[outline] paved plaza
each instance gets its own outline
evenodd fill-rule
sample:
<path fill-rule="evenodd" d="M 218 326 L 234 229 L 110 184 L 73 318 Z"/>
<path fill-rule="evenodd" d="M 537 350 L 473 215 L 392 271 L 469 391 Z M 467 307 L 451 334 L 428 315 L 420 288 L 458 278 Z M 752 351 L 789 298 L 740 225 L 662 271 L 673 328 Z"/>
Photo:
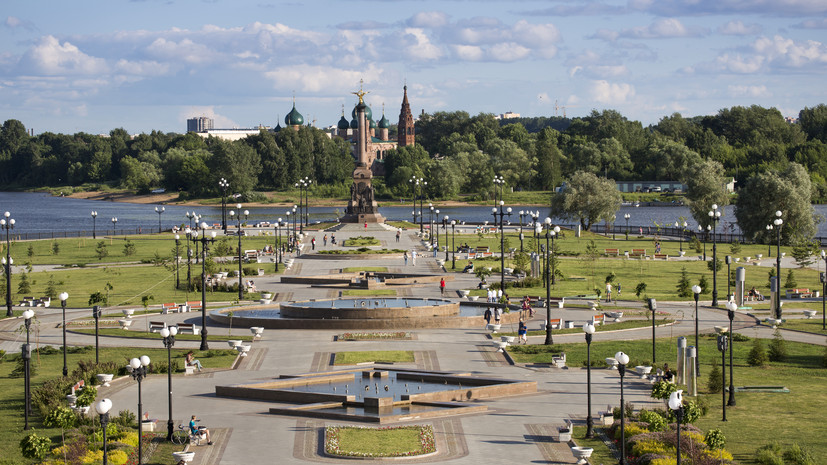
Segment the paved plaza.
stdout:
<path fill-rule="evenodd" d="M 419 421 L 433 424 L 437 433 L 438 454 L 409 462 L 448 462 L 459 464 L 502 463 L 575 463 L 567 444 L 557 442 L 557 428 L 567 420 L 583 423 L 586 413 L 586 369 L 579 367 L 558 368 L 511 365 L 493 346 L 481 318 L 478 329 L 414 329 L 412 341 L 358 342 L 335 341 L 338 330 L 266 330 L 264 336 L 234 370 L 210 370 L 209 359 L 202 359 L 208 369 L 199 375 L 174 375 L 173 399 L 176 420 L 183 421 L 195 413 L 213 432 L 214 446 L 196 446 L 195 465 L 329 462 L 342 461 L 321 455 L 321 426 L 344 422 L 272 415 L 268 413 L 270 403 L 215 397 L 215 385 L 266 381 L 282 375 L 331 370 L 331 353 L 359 350 L 414 350 L 416 363 L 396 366 L 433 370 L 467 372 L 481 376 L 536 381 L 539 389 L 536 394 L 477 401 L 489 407 L 488 413 Z M 385 266 L 392 272 L 441 273 L 435 258 L 426 251 L 413 230 L 405 231 L 397 244 L 393 228 L 372 224 L 365 231 L 364 225 L 349 225 L 332 233 L 340 243 L 350 236 L 371 235 L 381 240 L 384 247 L 416 250 L 420 257 L 406 267 L 400 257 L 382 257 L 353 261 L 298 258 L 286 275 L 327 275 L 351 266 Z M 259 290 L 275 293 L 277 301 L 337 298 L 338 290 L 280 283 L 280 276 L 262 276 L 254 281 Z M 620 389 L 618 371 L 600 368 L 592 370 L 592 393 L 593 413 L 619 404 Z M 143 408 L 165 428 L 167 405 L 167 375 L 152 375 L 143 382 Z M 660 302 L 658 308 L 671 314 L 677 324 L 658 330 L 660 338 L 694 334 L 693 302 L 670 303 Z M 112 398 L 114 412 L 125 409 L 136 410 L 137 388 L 130 376 L 113 382 L 111 388 L 101 388 L 101 395 Z M 60 308 L 37 309 L 41 330 L 38 344 L 61 346 Z M 649 384 L 630 373 L 626 378 L 625 398 L 639 408 L 652 403 Z M 617 350 L 623 350 L 623 341 L 651 337 L 650 327 L 633 330 L 596 333 L 594 341 L 617 340 Z M 21 336 L 13 331 L 22 321 L 8 320 L 0 323 L 0 348 L 12 352 L 19 351 Z M 772 337 L 771 329 L 757 325 L 752 317 L 738 313 L 735 328 L 749 336 Z M 712 326 L 729 324 L 724 310 L 700 309 L 701 332 L 712 332 Z M 460 300 L 456 290 L 474 288 L 478 280 L 470 274 L 459 274 L 449 281 L 445 297 Z M 101 337 L 102 346 L 134 345 L 136 357 L 141 355 L 141 347 L 163 348 L 161 340 L 123 340 Z M 595 312 L 583 309 L 553 309 L 553 317 L 585 323 Z M 401 297 L 440 297 L 439 285 L 429 284 L 403 290 Z M 151 319 L 200 324 L 199 313 L 152 315 Z M 825 338 L 785 330 L 784 338 L 790 340 L 823 344 Z M 70 345 L 94 345 L 94 337 L 71 333 Z M 555 342 L 583 342 L 583 334 L 555 335 Z M 306 240 L 315 235 L 317 250 L 336 246 L 322 243 L 323 232 L 312 232 Z M 538 329 L 546 309 L 540 309 L 528 329 Z M 88 317 L 89 309 L 69 310 L 69 318 Z M 176 348 L 198 348 L 199 342 L 177 341 Z M 226 334 L 227 327 L 209 327 L 210 334 Z M 233 328 L 233 334 L 250 334 L 247 328 Z M 529 337 L 529 343 L 542 343 L 542 337 Z M 226 348 L 226 344 L 215 342 L 213 348 Z M 624 301 L 624 306 L 641 304 Z M 136 317 L 138 328 L 143 317 Z"/>

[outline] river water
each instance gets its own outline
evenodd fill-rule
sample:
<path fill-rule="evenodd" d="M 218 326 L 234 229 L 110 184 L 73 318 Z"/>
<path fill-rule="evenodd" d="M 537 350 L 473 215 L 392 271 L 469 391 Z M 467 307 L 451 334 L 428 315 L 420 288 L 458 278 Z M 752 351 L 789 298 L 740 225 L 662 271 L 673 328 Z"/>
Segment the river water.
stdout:
<path fill-rule="evenodd" d="M 119 234 L 140 232 L 149 233 L 158 231 L 159 216 L 155 211 L 156 205 L 55 197 L 43 193 L 0 192 L 0 212 L 9 211 L 16 222 L 13 234 L 31 238 L 83 233 L 91 235 L 93 227 L 92 211 L 98 211 L 95 227 L 98 234 L 111 234 L 113 230 L 112 218 L 118 218 L 115 226 Z M 655 231 L 655 225 L 672 226 L 683 217 L 687 223 L 687 231 L 697 230 L 697 224 L 691 217 L 688 207 L 680 205 L 623 205 L 617 213 L 616 227 L 625 229 L 626 223 L 624 215 L 629 213 L 630 217 L 628 224 L 633 233 L 640 229 Z M 221 223 L 221 206 L 203 207 L 164 205 L 165 211 L 160 215 L 161 229 L 169 231 L 172 227 L 190 223 L 185 214 L 193 211 L 202 216 L 202 221 L 211 225 Z M 491 212 L 492 205 L 484 206 L 439 207 L 439 222 L 446 215 L 460 222 L 478 223 L 495 222 Z M 245 207 L 249 212 L 248 225 L 263 221 L 274 223 L 279 218 L 286 222 L 288 216 L 286 207 Z M 412 220 L 412 204 L 383 203 L 379 210 L 384 217 L 390 220 Z M 726 206 L 718 229 L 719 233 L 738 232 L 733 206 Z M 310 223 L 335 219 L 337 207 L 310 207 Z M 519 211 L 539 211 L 541 219 L 549 215 L 548 207 L 512 205 L 511 225 L 520 223 Z M 827 236 L 827 222 L 818 224 L 818 236 Z M 816 214 L 827 216 L 827 205 L 815 205 Z M 431 220 L 427 203 L 424 212 L 425 224 Z M 527 213 L 523 218 L 523 224 L 532 220 Z M 338 213 L 343 215 L 345 204 L 338 208 Z M 566 223 L 558 218 L 552 218 L 557 223 Z"/>

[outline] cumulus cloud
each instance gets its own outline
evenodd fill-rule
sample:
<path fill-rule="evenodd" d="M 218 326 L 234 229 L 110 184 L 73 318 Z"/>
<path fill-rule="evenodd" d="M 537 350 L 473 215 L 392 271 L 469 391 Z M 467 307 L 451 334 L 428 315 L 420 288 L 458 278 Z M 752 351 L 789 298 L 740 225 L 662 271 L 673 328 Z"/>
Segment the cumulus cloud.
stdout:
<path fill-rule="evenodd" d="M 744 35 L 753 35 L 761 33 L 763 29 L 761 25 L 753 23 L 754 24 L 745 24 L 741 21 L 730 21 L 725 24 L 717 28 L 718 32 L 725 35 L 735 35 L 739 36 Z"/>
<path fill-rule="evenodd" d="M 627 83 L 611 83 L 605 80 L 597 80 L 592 82 L 590 90 L 591 98 L 595 101 L 604 104 L 620 104 L 628 102 L 630 98 L 635 95 L 635 87 Z"/>
<path fill-rule="evenodd" d="M 814 40 L 798 41 L 777 35 L 771 38 L 763 36 L 757 39 L 745 50 L 732 53 L 726 52 L 718 56 L 714 61 L 702 63 L 686 69 L 690 72 L 728 72 L 746 74 L 777 71 L 783 69 L 796 69 L 802 71 L 823 71 L 827 63 L 827 45 Z"/>
<path fill-rule="evenodd" d="M 705 32 L 702 28 L 688 27 L 683 24 L 676 18 L 661 18 L 656 20 L 648 26 L 636 27 L 622 30 L 619 34 L 623 38 L 644 39 L 677 38 L 680 37 L 695 37 L 703 35 Z"/>
<path fill-rule="evenodd" d="M 4 26 L 10 29 L 24 29 L 28 31 L 33 31 L 36 29 L 34 25 L 31 21 L 24 20 L 14 16 L 8 16 L 3 23 Z"/>
<path fill-rule="evenodd" d="M 405 28 L 404 35 L 408 46 L 404 50 L 407 57 L 417 61 L 424 61 L 435 60 L 441 58 L 443 53 L 439 46 L 432 43 L 430 38 L 423 29 L 415 28 Z"/>
<path fill-rule="evenodd" d="M 595 1 L 582 1 L 556 5 L 547 8 L 524 11 L 520 13 L 532 16 L 585 16 L 608 15 L 616 15 L 625 13 L 628 10 L 622 6 L 610 5 L 606 3 Z"/>
<path fill-rule="evenodd" d="M 369 30 L 384 29 L 389 27 L 388 23 L 383 23 L 375 21 L 353 21 L 349 22 L 343 23 L 336 25 L 336 29 L 355 30 Z"/>
<path fill-rule="evenodd" d="M 177 42 L 173 40 L 168 40 L 163 38 L 159 38 L 147 47 L 147 51 L 151 56 L 166 60 L 177 61 L 182 61 L 189 64 L 201 64 L 210 62 L 217 58 L 215 51 L 203 44 L 197 43 L 192 40 L 187 38 Z"/>
<path fill-rule="evenodd" d="M 46 75 L 87 74 L 105 73 L 107 69 L 105 60 L 85 54 L 76 46 L 68 42 L 61 43 L 56 37 L 50 35 L 44 37 L 25 53 L 21 60 L 23 67 L 29 71 Z"/>
<path fill-rule="evenodd" d="M 372 66 L 362 69 L 344 69 L 332 67 L 304 65 L 290 65 L 292 66 L 277 67 L 263 74 L 272 83 L 274 88 L 282 90 L 294 90 L 304 92 L 323 92 L 337 94 L 350 92 L 351 83 L 358 82 L 362 79 L 368 84 L 382 79 L 383 70 Z"/>
<path fill-rule="evenodd" d="M 424 28 L 432 28 L 432 29 L 444 27 L 449 23 L 449 19 L 446 13 L 433 11 L 431 12 L 421 12 L 416 14 L 407 20 L 407 25 L 411 27 Z"/>

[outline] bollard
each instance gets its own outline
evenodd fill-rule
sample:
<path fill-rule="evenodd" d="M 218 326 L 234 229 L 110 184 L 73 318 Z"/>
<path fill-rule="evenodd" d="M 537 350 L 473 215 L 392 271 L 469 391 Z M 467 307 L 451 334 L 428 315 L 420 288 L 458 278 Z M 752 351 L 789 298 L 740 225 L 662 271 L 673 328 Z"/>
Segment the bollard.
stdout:
<path fill-rule="evenodd" d="M 686 383 L 687 387 L 687 395 L 693 396 L 697 396 L 697 374 L 696 369 L 697 365 L 696 362 L 697 352 L 695 346 L 688 346 L 686 353 L 686 363 L 687 379 Z"/>
<path fill-rule="evenodd" d="M 675 373 L 676 381 L 675 379 L 676 384 L 685 384 L 686 372 L 686 350 L 687 342 L 685 337 L 681 336 L 677 339 L 677 354 L 676 375 Z"/>

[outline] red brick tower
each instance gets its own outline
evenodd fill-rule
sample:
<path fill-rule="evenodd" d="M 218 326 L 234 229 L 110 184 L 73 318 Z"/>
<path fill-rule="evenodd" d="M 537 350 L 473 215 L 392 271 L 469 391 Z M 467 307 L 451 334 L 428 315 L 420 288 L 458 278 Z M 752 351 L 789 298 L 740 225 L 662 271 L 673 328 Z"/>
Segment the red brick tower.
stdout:
<path fill-rule="evenodd" d="M 398 146 L 401 147 L 415 144 L 415 127 L 408 100 L 407 93 L 407 87 L 405 84 L 404 89 L 404 94 L 398 124 Z"/>

